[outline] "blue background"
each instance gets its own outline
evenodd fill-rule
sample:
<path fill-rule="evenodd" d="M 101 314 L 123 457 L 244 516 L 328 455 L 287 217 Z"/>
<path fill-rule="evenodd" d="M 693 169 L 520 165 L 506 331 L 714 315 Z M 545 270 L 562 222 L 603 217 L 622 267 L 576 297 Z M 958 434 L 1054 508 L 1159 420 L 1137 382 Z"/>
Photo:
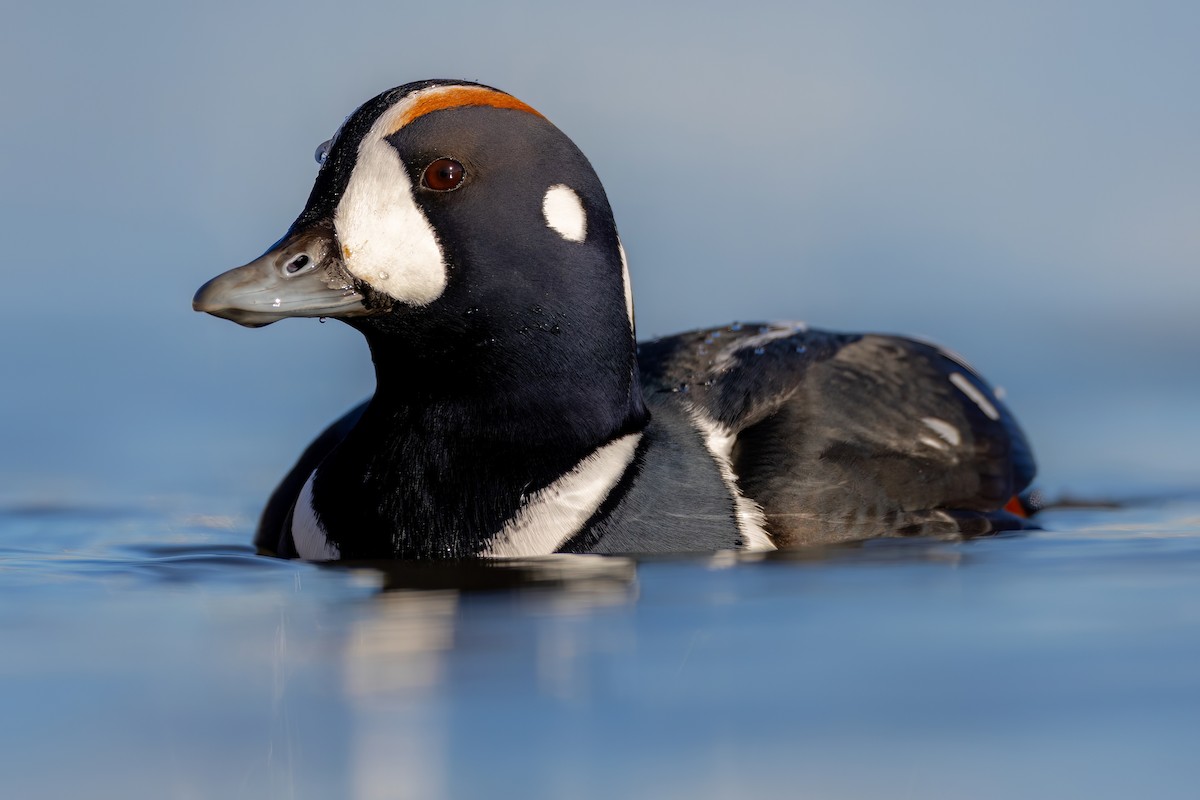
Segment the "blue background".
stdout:
<path fill-rule="evenodd" d="M 630 257 L 641 336 L 736 320 L 791 318 L 830 328 L 905 332 L 929 336 L 963 353 L 1007 394 L 1034 443 L 1048 489 L 1121 493 L 1196 487 L 1200 382 L 1200 105 L 1198 98 L 1200 7 L 1193 3 L 689 3 L 686 8 L 626 2 L 569 6 L 558 2 L 169 4 L 119 1 L 105 4 L 15 4 L 0 31 L 0 224 L 4 247 L 0 285 L 0 498 L 60 503 L 181 495 L 213 498 L 199 503 L 250 514 L 311 435 L 372 388 L 367 350 L 349 328 L 302 319 L 251 331 L 190 311 L 190 296 L 206 278 L 257 256 L 284 231 L 303 204 L 316 168 L 311 153 L 355 106 L 385 88 L 425 77 L 463 77 L 495 85 L 531 103 L 576 140 L 606 183 Z"/>

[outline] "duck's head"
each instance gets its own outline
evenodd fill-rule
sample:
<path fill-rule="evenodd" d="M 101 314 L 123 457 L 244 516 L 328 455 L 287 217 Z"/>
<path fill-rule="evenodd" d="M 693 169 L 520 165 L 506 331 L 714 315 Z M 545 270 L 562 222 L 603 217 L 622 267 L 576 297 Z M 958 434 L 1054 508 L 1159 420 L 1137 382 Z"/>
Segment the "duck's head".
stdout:
<path fill-rule="evenodd" d="M 360 106 L 316 152 L 320 168 L 307 205 L 282 239 L 256 260 L 211 279 L 194 295 L 193 308 L 255 328 L 288 317 L 329 317 L 345 320 L 372 339 L 395 340 L 412 352 L 440 352 L 564 334 L 619 339 L 628 348 L 633 332 L 627 268 L 605 192 L 587 159 L 569 139 L 534 109 L 512 96 L 486 86 L 460 81 L 423 81 L 388 90 Z"/>

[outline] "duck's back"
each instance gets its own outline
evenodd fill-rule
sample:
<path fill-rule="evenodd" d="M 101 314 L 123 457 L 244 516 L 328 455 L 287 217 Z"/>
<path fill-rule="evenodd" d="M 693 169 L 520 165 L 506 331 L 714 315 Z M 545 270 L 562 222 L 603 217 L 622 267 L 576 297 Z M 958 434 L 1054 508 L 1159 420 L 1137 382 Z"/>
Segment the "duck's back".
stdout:
<path fill-rule="evenodd" d="M 726 458 L 739 491 L 762 510 L 767 532 L 782 547 L 887 535 L 983 533 L 1020 524 L 1002 509 L 1030 484 L 1035 464 L 1023 433 L 994 390 L 958 357 L 931 344 L 895 336 L 834 334 L 794 325 L 733 325 L 644 342 L 638 350 L 644 393 L 685 407 L 719 459 Z"/>

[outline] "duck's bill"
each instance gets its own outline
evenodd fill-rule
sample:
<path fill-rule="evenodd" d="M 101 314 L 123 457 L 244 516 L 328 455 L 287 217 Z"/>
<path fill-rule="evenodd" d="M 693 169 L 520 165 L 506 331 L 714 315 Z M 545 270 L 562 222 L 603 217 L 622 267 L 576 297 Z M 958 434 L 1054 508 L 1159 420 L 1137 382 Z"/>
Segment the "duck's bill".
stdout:
<path fill-rule="evenodd" d="M 357 291 L 342 265 L 332 236 L 322 230 L 312 230 L 288 236 L 258 259 L 217 276 L 203 285 L 193 298 L 193 309 L 218 316 L 248 327 L 260 327 L 287 317 L 348 317 L 370 313 L 364 304 L 364 296 Z"/>

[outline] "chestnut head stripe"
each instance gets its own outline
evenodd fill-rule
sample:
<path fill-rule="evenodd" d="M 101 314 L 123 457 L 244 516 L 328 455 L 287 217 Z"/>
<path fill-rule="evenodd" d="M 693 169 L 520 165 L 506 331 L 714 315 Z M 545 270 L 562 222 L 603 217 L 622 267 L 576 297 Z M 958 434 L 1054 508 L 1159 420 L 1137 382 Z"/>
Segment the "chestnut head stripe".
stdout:
<path fill-rule="evenodd" d="M 420 92 L 418 97 L 395 121 L 394 126 L 384 135 L 391 135 L 416 119 L 432 112 L 458 107 L 479 106 L 519 110 L 541 117 L 540 113 L 515 97 L 490 88 L 474 86 L 446 86 Z"/>

